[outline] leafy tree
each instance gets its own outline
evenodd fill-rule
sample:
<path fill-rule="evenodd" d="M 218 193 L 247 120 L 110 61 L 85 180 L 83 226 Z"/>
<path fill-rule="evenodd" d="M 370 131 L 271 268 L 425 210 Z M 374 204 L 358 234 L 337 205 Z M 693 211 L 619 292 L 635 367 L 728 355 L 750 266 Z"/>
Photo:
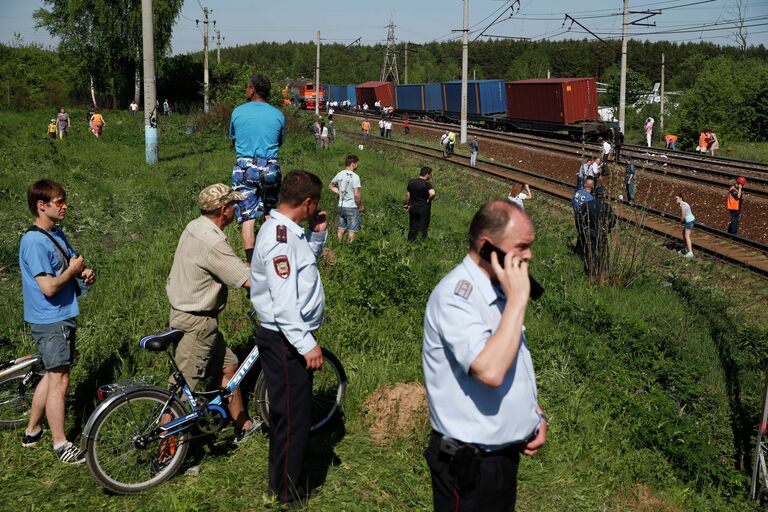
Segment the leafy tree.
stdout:
<path fill-rule="evenodd" d="M 93 105 L 97 104 L 96 91 L 109 93 L 112 97 L 112 107 L 116 106 L 118 93 L 129 91 L 136 78 L 142 62 L 141 51 L 142 45 L 141 0 L 44 0 L 45 8 L 36 10 L 34 14 L 38 27 L 46 28 L 50 34 L 61 39 L 59 50 L 71 60 L 90 88 Z M 173 24 L 180 11 L 184 0 L 154 0 L 154 38 L 157 61 L 169 51 Z"/>
<path fill-rule="evenodd" d="M 652 85 L 649 79 L 628 67 L 626 78 L 626 102 L 629 104 L 637 102 L 642 96 L 650 93 L 652 89 Z M 621 76 L 619 68 L 613 67 L 607 71 L 604 79 L 607 84 L 607 89 L 606 98 L 610 106 L 618 106 L 620 102 L 620 80 Z"/>

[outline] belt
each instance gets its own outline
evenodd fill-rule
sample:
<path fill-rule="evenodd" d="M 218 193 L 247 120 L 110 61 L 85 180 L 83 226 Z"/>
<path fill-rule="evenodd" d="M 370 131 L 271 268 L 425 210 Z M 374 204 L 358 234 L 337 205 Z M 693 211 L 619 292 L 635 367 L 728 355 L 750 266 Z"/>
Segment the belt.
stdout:
<path fill-rule="evenodd" d="M 181 313 L 194 316 L 201 316 L 213 318 L 218 318 L 220 311 L 185 311 L 176 309 L 172 307 L 172 310 Z"/>
<path fill-rule="evenodd" d="M 278 159 L 271 159 L 260 157 L 238 157 L 237 161 L 238 160 L 241 160 L 256 161 L 257 163 L 261 161 L 269 164 L 273 164 L 278 163 Z"/>
<path fill-rule="evenodd" d="M 507 456 L 519 453 L 521 449 L 528 442 L 522 441 L 513 443 L 499 450 L 487 451 L 473 444 L 460 441 L 446 436 L 433 429 L 431 434 L 432 442 L 436 442 L 441 452 L 453 456 L 458 448 L 468 448 L 472 450 L 474 456 L 483 458 L 490 457 Z"/>

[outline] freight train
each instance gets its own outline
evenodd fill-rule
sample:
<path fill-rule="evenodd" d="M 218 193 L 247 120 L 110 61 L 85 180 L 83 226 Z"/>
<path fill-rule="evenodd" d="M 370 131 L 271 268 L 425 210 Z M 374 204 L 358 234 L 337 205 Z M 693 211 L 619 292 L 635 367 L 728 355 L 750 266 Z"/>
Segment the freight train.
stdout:
<path fill-rule="evenodd" d="M 596 82 L 594 78 L 557 78 L 553 79 L 536 79 L 507 82 L 503 80 L 468 80 L 467 117 L 470 123 L 494 129 L 509 131 L 529 131 L 569 135 L 572 139 L 607 137 L 618 131 L 618 121 L 601 121 L 598 111 Z M 325 85 L 325 90 L 330 91 L 327 100 L 341 102 L 348 99 L 353 105 L 362 106 L 365 102 L 371 109 L 377 100 L 384 106 L 393 107 L 397 116 L 423 118 L 443 122 L 459 122 L 461 109 L 461 81 L 451 81 L 440 83 L 400 84 L 373 81 L 355 85 Z"/>

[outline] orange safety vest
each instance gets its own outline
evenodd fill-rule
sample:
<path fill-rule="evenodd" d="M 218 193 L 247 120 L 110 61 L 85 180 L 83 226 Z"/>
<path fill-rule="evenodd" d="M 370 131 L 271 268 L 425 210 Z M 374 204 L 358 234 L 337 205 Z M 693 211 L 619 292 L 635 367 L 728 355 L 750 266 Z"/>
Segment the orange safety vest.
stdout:
<path fill-rule="evenodd" d="M 368 121 L 364 121 L 361 126 L 363 131 L 367 131 L 366 132 L 370 130 L 370 124 Z"/>
<path fill-rule="evenodd" d="M 727 209 L 736 211 L 740 210 L 740 198 L 733 198 L 732 192 L 736 191 L 736 186 L 731 186 L 728 191 L 727 204 Z"/>
<path fill-rule="evenodd" d="M 702 132 L 700 135 L 699 142 L 699 147 L 703 147 L 704 148 L 708 147 L 708 142 L 706 136 L 706 134 Z"/>

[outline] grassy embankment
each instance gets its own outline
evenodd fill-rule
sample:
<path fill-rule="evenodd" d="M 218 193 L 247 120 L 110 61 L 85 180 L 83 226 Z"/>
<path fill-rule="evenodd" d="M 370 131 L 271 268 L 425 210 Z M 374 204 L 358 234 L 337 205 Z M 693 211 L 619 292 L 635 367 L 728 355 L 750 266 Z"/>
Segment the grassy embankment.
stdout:
<path fill-rule="evenodd" d="M 548 290 L 543 298 L 529 307 L 526 323 L 538 376 L 541 404 L 553 419 L 549 443 L 539 456 L 524 461 L 520 471 L 519 510 L 745 510 L 745 478 L 732 467 L 749 434 L 743 423 L 755 422 L 766 350 L 765 302 L 746 304 L 711 286 L 734 273 L 703 262 L 682 262 L 657 243 L 647 245 L 655 265 L 627 288 L 590 287 L 568 245 L 573 237 L 569 210 L 541 197 L 528 206 L 537 231 L 533 271 Z M 196 212 L 196 194 L 209 182 L 228 182 L 233 155 L 222 130 L 210 125 L 206 134 L 185 135 L 186 117 L 161 118 L 161 162 L 146 168 L 140 122 L 123 113 L 107 113 L 104 137 L 98 141 L 87 132 L 81 113 L 70 139 L 53 143 L 44 138 L 46 114 L 0 115 L 2 220 L 5 227 L 0 242 L 0 334 L 17 340 L 16 352 L 34 350 L 23 321 L 17 259 L 18 239 L 30 221 L 25 204 L 24 187 L 42 176 L 62 181 L 73 204 L 64 229 L 99 274 L 97 286 L 83 301 L 79 333 L 79 361 L 74 370 L 69 427 L 76 436 L 90 413 L 95 385 L 138 376 L 160 382 L 166 370 L 164 358 L 138 350 L 137 339 L 166 327 L 168 306 L 163 288 L 179 233 Z M 314 437 L 310 456 L 313 479 L 324 483 L 310 506 L 318 510 L 428 510 L 431 502 L 428 472 L 421 456 L 429 426 L 425 415 L 399 439 L 382 445 L 371 442 L 367 431 L 372 420 L 362 405 L 368 395 L 383 384 L 421 380 L 420 350 L 423 308 L 431 288 L 466 253 L 466 229 L 474 211 L 486 199 L 506 196 L 506 184 L 479 178 L 444 163 L 434 163 L 437 193 L 429 241 L 415 245 L 405 242 L 407 219 L 402 209 L 405 184 L 423 162 L 370 148 L 360 152 L 365 211 L 362 236 L 352 245 L 328 241 L 337 258 L 320 263 L 327 296 L 327 317 L 318 339 L 341 357 L 350 379 L 344 426 Z M 141 496 L 108 496 L 97 487 L 85 469 L 57 465 L 48 446 L 21 449 L 18 432 L 0 432 L 0 509 L 36 510 L 214 510 L 223 509 L 260 510 L 277 508 L 266 497 L 266 437 L 235 449 L 229 432 L 222 435 L 197 476 L 181 476 Z M 284 171 L 301 168 L 317 172 L 327 183 L 357 143 L 338 142 L 330 152 L 316 153 L 311 138 L 292 134 L 280 155 Z M 222 320 L 230 344 L 243 348 L 250 332 L 245 295 L 234 291 Z M 731 281 L 755 297 L 765 296 L 765 281 L 734 276 Z M 236 248 L 241 241 L 236 227 L 226 230 Z M 332 213 L 335 205 L 329 192 L 321 204 Z"/>

